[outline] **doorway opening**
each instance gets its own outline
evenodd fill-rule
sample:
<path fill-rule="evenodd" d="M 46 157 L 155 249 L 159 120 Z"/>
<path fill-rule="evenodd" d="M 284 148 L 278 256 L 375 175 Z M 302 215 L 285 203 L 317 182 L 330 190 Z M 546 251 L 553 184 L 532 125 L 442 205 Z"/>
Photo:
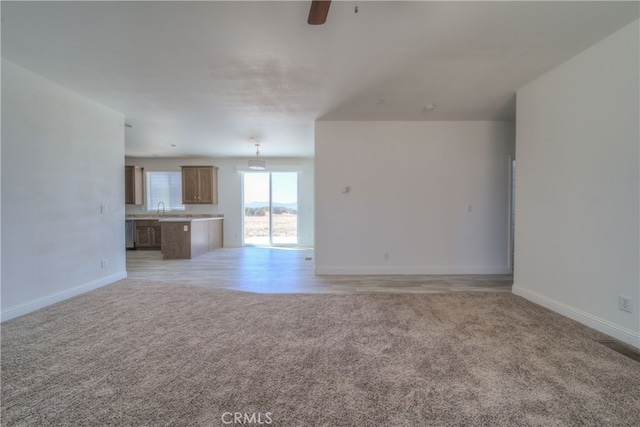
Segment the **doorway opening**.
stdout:
<path fill-rule="evenodd" d="M 244 204 L 244 223 L 243 244 L 250 246 L 265 246 L 298 245 L 298 199 L 297 195 L 298 177 L 297 172 L 252 172 L 243 174 Z"/>

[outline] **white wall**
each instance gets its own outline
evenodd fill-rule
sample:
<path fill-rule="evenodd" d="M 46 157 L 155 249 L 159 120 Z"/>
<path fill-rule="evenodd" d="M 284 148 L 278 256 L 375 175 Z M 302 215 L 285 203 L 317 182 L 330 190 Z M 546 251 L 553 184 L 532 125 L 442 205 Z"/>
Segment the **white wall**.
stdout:
<path fill-rule="evenodd" d="M 2 278 L 1 303 L 3 320 L 16 316 L 125 277 L 124 228 L 124 178 L 123 174 L 124 140 L 123 116 L 52 83 L 10 62 L 2 60 Z M 108 268 L 102 268 L 102 259 L 108 259 Z M 101 213 L 101 205 L 106 205 L 107 213 Z"/>
<path fill-rule="evenodd" d="M 316 273 L 323 274 L 444 274 L 505 273 L 510 271 L 508 260 L 508 156 L 513 154 L 514 134 L 513 123 L 503 122 L 316 122 Z M 340 190 L 349 185 L 352 191 L 344 195 Z M 465 209 L 471 204 L 471 213 Z"/>
<path fill-rule="evenodd" d="M 141 158 L 127 157 L 124 162 L 128 165 L 137 165 L 144 168 L 145 172 L 158 171 L 180 171 L 180 166 L 193 165 L 213 165 L 218 167 L 218 181 L 219 205 L 187 205 L 185 214 L 224 214 L 224 247 L 242 247 L 243 219 L 243 212 L 242 173 L 238 170 L 247 169 L 248 159 L 182 158 Z M 299 246 L 314 246 L 313 223 L 314 219 L 313 214 L 313 159 L 278 159 L 266 158 L 267 164 L 267 171 L 294 171 L 299 172 L 298 184 L 299 236 Z M 145 206 L 126 205 L 126 214 L 139 214 L 148 212 Z"/>
<path fill-rule="evenodd" d="M 516 240 L 514 292 L 636 346 L 640 346 L 639 290 L 640 286 L 639 216 L 639 108 L 638 25 L 636 21 L 519 90 L 517 96 L 517 137 Z M 618 309 L 618 294 L 632 298 L 634 313 L 630 314 Z"/>

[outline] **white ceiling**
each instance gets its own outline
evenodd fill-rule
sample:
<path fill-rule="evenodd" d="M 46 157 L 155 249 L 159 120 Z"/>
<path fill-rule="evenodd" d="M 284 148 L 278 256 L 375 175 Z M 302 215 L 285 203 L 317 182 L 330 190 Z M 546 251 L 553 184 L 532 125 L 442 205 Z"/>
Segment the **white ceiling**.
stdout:
<path fill-rule="evenodd" d="M 306 23 L 310 1 L 212 2 L 2 2 L 2 57 L 123 113 L 133 129 L 126 129 L 126 154 L 133 156 L 251 156 L 255 150 L 248 138 L 257 137 L 264 157 L 312 157 L 314 120 L 512 120 L 515 116 L 515 90 L 639 17 L 638 2 L 358 2 L 359 12 L 354 14 L 355 1 L 332 2 L 326 25 L 312 27 Z M 422 108 L 430 103 L 437 107 L 428 113 Z"/>

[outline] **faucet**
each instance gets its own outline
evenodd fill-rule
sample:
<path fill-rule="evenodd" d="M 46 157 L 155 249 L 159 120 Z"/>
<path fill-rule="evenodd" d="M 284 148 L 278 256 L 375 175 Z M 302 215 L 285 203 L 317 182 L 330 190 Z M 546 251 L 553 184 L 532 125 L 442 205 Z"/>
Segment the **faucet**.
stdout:
<path fill-rule="evenodd" d="M 165 217 L 165 205 L 161 200 L 158 204 L 157 210 L 157 214 L 161 217 Z M 160 205 L 162 205 L 162 215 L 160 215 Z"/>

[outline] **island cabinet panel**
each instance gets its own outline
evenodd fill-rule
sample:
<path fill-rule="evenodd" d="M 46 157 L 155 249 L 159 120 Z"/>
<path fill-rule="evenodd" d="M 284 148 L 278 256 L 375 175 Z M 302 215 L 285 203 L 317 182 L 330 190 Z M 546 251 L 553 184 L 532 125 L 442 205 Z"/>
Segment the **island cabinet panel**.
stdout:
<path fill-rule="evenodd" d="M 143 168 L 136 166 L 125 166 L 125 204 L 143 205 Z"/>
<path fill-rule="evenodd" d="M 209 222 L 215 222 L 213 221 L 200 221 L 196 222 L 192 222 L 191 227 L 192 227 L 191 240 L 191 257 L 193 258 L 201 255 L 209 251 L 209 235 L 208 230 Z"/>
<path fill-rule="evenodd" d="M 163 259 L 188 259 L 196 257 L 215 249 L 221 248 L 223 243 L 222 230 L 223 219 L 219 218 L 208 220 L 178 221 L 174 220 L 168 221 L 161 221 L 162 227 L 162 235 L 163 239 L 162 248 Z"/>
<path fill-rule="evenodd" d="M 183 204 L 218 204 L 218 195 L 217 172 L 218 168 L 214 166 L 182 166 L 182 188 Z"/>
<path fill-rule="evenodd" d="M 223 247 L 223 220 L 217 220 L 213 221 L 208 221 L 208 241 L 209 251 Z"/>
<path fill-rule="evenodd" d="M 173 222 L 169 223 L 163 223 L 163 229 L 164 241 L 162 249 L 163 259 L 189 259 L 192 257 L 191 252 L 191 222 Z"/>

